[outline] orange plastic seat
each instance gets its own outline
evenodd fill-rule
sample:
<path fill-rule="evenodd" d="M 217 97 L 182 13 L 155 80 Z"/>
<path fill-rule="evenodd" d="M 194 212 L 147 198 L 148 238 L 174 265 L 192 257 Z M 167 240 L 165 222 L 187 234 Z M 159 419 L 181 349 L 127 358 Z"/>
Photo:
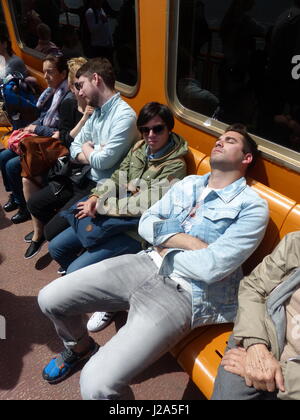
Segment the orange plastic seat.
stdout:
<path fill-rule="evenodd" d="M 210 162 L 210 158 L 208 155 L 207 157 L 201 161 L 201 162 L 196 173 L 198 174 L 196 175 L 203 175 L 211 171 Z"/>
<path fill-rule="evenodd" d="M 227 345 L 228 339 L 232 331 L 233 325 L 231 324 L 221 324 L 213 326 L 197 328 L 191 333 L 194 337 L 191 341 L 189 335 L 181 344 L 181 349 L 177 355 L 177 360 L 181 367 L 186 371 L 205 397 L 208 399 L 211 397 L 213 390 L 215 378 L 217 374 L 218 367 L 224 354 L 225 349 Z M 172 349 L 172 354 L 175 355 L 178 348 L 178 344 L 173 351 Z M 187 343 L 183 349 L 182 343 Z"/>
<path fill-rule="evenodd" d="M 185 158 L 187 165 L 187 170 L 188 175 L 195 174 L 197 173 L 197 170 L 199 166 L 205 157 L 206 155 L 193 148 L 189 147 L 189 149 L 188 153 L 185 157 Z"/>
<path fill-rule="evenodd" d="M 8 139 L 10 135 L 10 133 L 12 129 L 12 127 L 7 127 L 7 130 L 6 127 L 1 127 L 0 130 L 0 142 L 3 147 L 6 148 L 8 147 Z"/>
<path fill-rule="evenodd" d="M 285 220 L 285 221 L 280 231 L 280 238 L 283 238 L 286 234 L 291 232 L 300 230 L 300 204 L 297 204 L 290 212 Z"/>

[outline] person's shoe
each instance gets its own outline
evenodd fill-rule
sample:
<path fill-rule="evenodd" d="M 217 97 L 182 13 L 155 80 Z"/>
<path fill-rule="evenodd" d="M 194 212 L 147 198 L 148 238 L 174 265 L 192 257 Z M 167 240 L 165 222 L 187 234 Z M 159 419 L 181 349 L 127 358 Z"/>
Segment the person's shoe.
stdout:
<path fill-rule="evenodd" d="M 108 326 L 111 322 L 116 313 L 114 312 L 95 312 L 88 321 L 87 326 L 88 331 L 93 332 L 97 332 L 102 330 Z"/>
<path fill-rule="evenodd" d="M 66 273 L 66 269 L 64 269 L 64 268 L 60 266 L 58 269 L 57 273 L 61 275 L 65 275 Z"/>
<path fill-rule="evenodd" d="M 15 210 L 19 208 L 19 206 L 16 202 L 12 194 L 10 194 L 9 197 L 9 199 L 7 203 L 3 205 L 3 210 L 4 208 L 5 212 L 10 212 Z"/>
<path fill-rule="evenodd" d="M 24 241 L 27 243 L 31 243 L 33 236 L 34 232 L 33 231 L 31 232 L 26 235 L 25 234 Z"/>
<path fill-rule="evenodd" d="M 31 215 L 28 211 L 28 210 L 24 208 L 20 208 L 18 212 L 11 218 L 11 221 L 15 224 L 19 224 L 27 221 L 31 219 Z"/>
<path fill-rule="evenodd" d="M 44 369 L 42 375 L 44 380 L 52 384 L 57 383 L 61 381 L 67 377 L 74 369 L 78 363 L 84 360 L 88 359 L 98 351 L 99 346 L 94 340 L 90 338 L 91 345 L 88 352 L 82 353 L 76 353 L 72 350 L 66 349 L 62 352 L 56 357 L 52 359 L 49 363 Z"/>
<path fill-rule="evenodd" d="M 24 256 L 25 259 L 29 259 L 35 256 L 40 250 L 45 240 L 45 238 L 43 237 L 38 241 L 34 241 L 32 240 Z"/>

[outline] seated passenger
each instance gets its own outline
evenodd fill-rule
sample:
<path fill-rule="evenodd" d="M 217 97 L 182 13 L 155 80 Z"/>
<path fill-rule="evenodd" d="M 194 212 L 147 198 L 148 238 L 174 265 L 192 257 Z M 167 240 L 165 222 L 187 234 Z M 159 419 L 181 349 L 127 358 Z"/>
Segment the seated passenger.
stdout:
<path fill-rule="evenodd" d="M 68 71 L 67 61 L 62 57 L 47 56 L 43 62 L 43 67 L 44 77 L 47 82 L 48 87 L 40 96 L 36 106 L 41 110 L 39 118 L 23 129 L 24 132 L 36 134 L 40 136 L 52 136 L 58 130 L 59 124 L 59 107 L 69 90 L 67 81 Z M 7 192 L 11 192 L 9 200 L 3 207 L 6 212 L 10 212 L 19 208 L 18 213 L 13 216 L 11 220 L 16 224 L 29 220 L 31 216 L 26 206 L 26 202 L 23 193 L 23 188 L 21 174 L 21 169 L 20 156 L 8 148 L 0 154 L 0 165 L 3 181 Z"/>
<path fill-rule="evenodd" d="M 299 322 L 300 294 L 299 290 L 300 280 L 300 232 L 294 232 L 285 236 L 271 254 L 265 257 L 263 261 L 253 270 L 251 274 L 242 280 L 239 293 L 239 310 L 233 333 L 226 352 L 218 372 L 212 400 L 300 400 L 300 367 L 299 363 L 300 345 Z"/>
<path fill-rule="evenodd" d="M 40 23 L 37 27 L 38 43 L 36 47 L 35 46 L 35 50 L 40 52 L 46 55 L 62 55 L 62 53 L 58 47 L 51 40 L 51 30 L 49 26 L 44 23 Z"/>
<path fill-rule="evenodd" d="M 135 255 L 125 255 L 112 258 L 74 272 L 58 279 L 44 288 L 39 295 L 39 304 L 43 312 L 50 318 L 66 349 L 45 367 L 43 374 L 44 379 L 51 383 L 60 381 L 68 375 L 80 361 L 96 353 L 83 369 L 80 382 L 83 399 L 119 399 L 127 389 L 131 380 L 173 347 L 196 327 L 201 325 L 234 321 L 237 308 L 237 291 L 242 274 L 241 265 L 253 252 L 263 237 L 268 220 L 268 210 L 266 201 L 247 185 L 244 176 L 248 167 L 254 160 L 256 144 L 241 125 L 230 126 L 217 140 L 211 154 L 211 164 L 212 172 L 203 176 L 190 176 L 176 183 L 161 199 L 142 215 L 139 226 L 139 234 L 154 247 Z M 93 311 L 115 311 L 128 310 L 128 318 L 125 326 L 98 351 L 98 345 L 88 336 L 84 314 Z"/>
<path fill-rule="evenodd" d="M 71 189 L 72 195 L 63 208 L 68 208 L 90 193 L 91 189 L 111 176 L 114 171 L 118 168 L 122 160 L 138 137 L 135 112 L 120 96 L 115 89 L 115 76 L 111 63 L 106 59 L 97 58 L 90 60 L 79 69 L 76 74 L 78 81 L 75 85 L 79 97 L 85 100 L 87 104 L 96 109 L 75 138 L 70 147 L 70 156 L 79 164 L 90 165 L 91 169 L 87 176 L 87 181 L 83 187 L 78 187 L 74 184 Z M 61 215 L 55 213 L 58 207 L 48 188 L 48 195 L 45 190 L 39 191 L 30 198 L 28 205 L 33 216 L 46 226 L 44 230 L 45 236 L 48 242 L 70 225 Z M 39 200 L 42 193 L 43 199 Z"/>
<path fill-rule="evenodd" d="M 70 91 L 63 100 L 59 108 L 59 130 L 52 136 L 60 139 L 68 149 L 72 142 L 94 110 L 93 108 L 87 105 L 85 100 L 78 95 L 78 91 L 75 87 L 75 75 L 79 68 L 88 61 L 84 58 L 80 57 L 68 60 L 68 67 L 69 71 L 68 78 L 68 83 Z M 52 208 L 60 209 L 73 195 L 73 189 L 71 184 L 67 182 L 63 185 L 53 183 L 49 185 L 45 177 L 40 176 L 33 180 L 23 177 L 23 190 L 29 212 L 31 212 L 31 202 L 37 200 L 41 203 L 47 202 L 47 206 L 43 212 L 53 214 Z M 25 242 L 29 242 L 30 244 L 25 254 L 25 259 L 31 258 L 38 253 L 44 240 L 43 230 L 44 226 L 42 222 L 32 215 L 32 219 L 34 231 L 25 236 Z M 50 197 L 52 200 L 52 207 L 50 210 Z M 45 182 L 47 185 L 41 187 Z"/>
<path fill-rule="evenodd" d="M 145 105 L 138 116 L 137 125 L 144 139 L 135 144 L 121 164 L 119 169 L 115 171 L 111 178 L 106 182 L 92 191 L 92 195 L 87 201 L 78 203 L 79 212 L 76 216 L 79 220 L 86 217 L 90 219 L 95 217 L 97 213 L 97 206 L 100 213 L 97 217 L 101 218 L 104 209 L 106 216 L 130 218 L 138 223 L 136 218 L 140 217 L 144 211 L 162 197 L 172 181 L 182 179 L 186 174 L 186 164 L 183 157 L 188 151 L 187 144 L 181 137 L 172 132 L 174 125 L 174 118 L 169 108 L 156 102 L 152 102 Z M 70 273 L 84 267 L 121 254 L 135 254 L 143 248 L 133 224 L 129 233 L 124 232 L 129 228 L 120 229 L 115 235 L 110 234 L 106 239 L 102 239 L 90 249 L 86 250 L 78 256 L 83 248 L 80 238 L 72 227 L 70 227 L 54 238 L 49 245 L 49 251 L 51 255 L 61 266 L 60 272 Z M 89 329 L 95 331 L 104 328 L 111 320 L 113 314 L 95 313 L 89 324 Z M 113 196 L 106 199 L 101 197 L 108 197 L 112 191 Z M 119 220 L 122 225 L 123 218 Z M 105 323 L 101 320 L 105 318 Z"/>
<path fill-rule="evenodd" d="M 28 77 L 28 72 L 24 63 L 23 60 L 14 54 L 9 36 L 7 32 L 7 29 L 0 25 L 0 54 L 4 59 L 4 65 L 0 69 L 0 81 L 8 75 L 16 72 L 21 73 L 24 77 Z"/>

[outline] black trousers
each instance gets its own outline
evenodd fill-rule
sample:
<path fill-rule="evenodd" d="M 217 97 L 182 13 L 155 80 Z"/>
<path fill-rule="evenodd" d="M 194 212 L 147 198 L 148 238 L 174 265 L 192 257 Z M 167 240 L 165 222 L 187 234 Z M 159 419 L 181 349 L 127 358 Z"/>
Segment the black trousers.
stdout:
<path fill-rule="evenodd" d="M 52 190 L 49 184 L 35 193 L 27 202 L 27 206 L 31 214 L 45 225 L 44 232 L 45 236 L 48 242 L 69 226 L 68 221 L 57 212 L 60 210 L 66 209 L 70 207 L 75 203 L 84 197 L 90 194 L 92 189 L 96 187 L 96 182 L 89 180 L 86 181 L 84 185 L 79 187 L 75 184 L 66 185 L 59 194 L 55 195 Z"/>

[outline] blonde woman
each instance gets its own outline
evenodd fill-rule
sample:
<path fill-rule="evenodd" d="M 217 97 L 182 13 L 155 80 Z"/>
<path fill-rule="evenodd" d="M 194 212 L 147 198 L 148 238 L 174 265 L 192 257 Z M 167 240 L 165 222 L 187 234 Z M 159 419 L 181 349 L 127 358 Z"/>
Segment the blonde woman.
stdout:
<path fill-rule="evenodd" d="M 30 244 L 25 254 L 25 259 L 31 258 L 38 253 L 45 239 L 43 234 L 44 226 L 54 215 L 56 210 L 61 207 L 70 200 L 74 193 L 74 186 L 68 183 L 57 190 L 53 184 L 48 184 L 41 189 L 28 178 L 23 178 L 23 190 L 28 209 L 31 213 L 34 230 L 23 238 Z M 70 91 L 67 93 L 60 106 L 59 113 L 60 118 L 59 129 L 52 136 L 61 139 L 65 146 L 69 148 L 72 142 L 83 126 L 93 111 L 93 107 L 88 106 L 83 98 L 79 97 L 78 92 L 75 86 L 76 81 L 75 76 L 78 70 L 87 60 L 82 57 L 69 59 L 68 64 L 69 71 L 68 78 L 68 83 Z"/>

